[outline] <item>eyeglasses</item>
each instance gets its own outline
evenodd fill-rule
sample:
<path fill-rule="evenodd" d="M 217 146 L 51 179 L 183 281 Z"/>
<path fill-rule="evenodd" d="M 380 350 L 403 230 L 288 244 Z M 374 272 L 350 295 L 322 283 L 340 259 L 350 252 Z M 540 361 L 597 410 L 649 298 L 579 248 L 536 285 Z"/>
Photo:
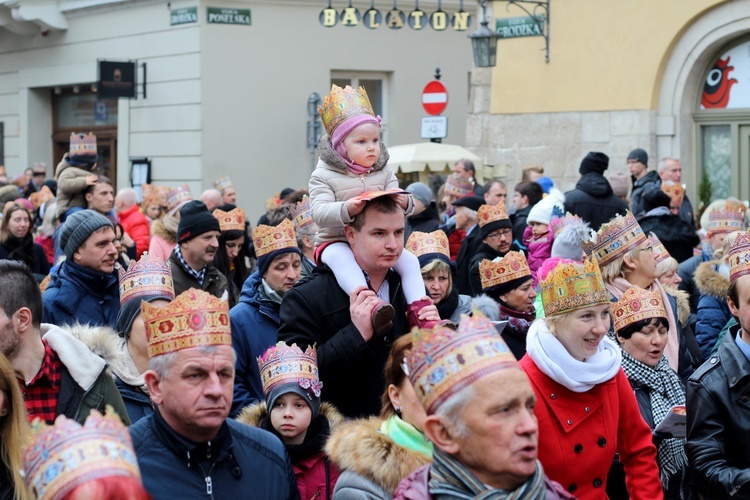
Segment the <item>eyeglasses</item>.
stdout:
<path fill-rule="evenodd" d="M 505 236 L 511 233 L 513 229 L 507 228 L 505 229 L 499 230 L 488 234 L 486 237 L 489 238 L 494 239 L 498 238 L 502 236 Z"/>
<path fill-rule="evenodd" d="M 649 245 L 649 246 L 644 248 L 640 248 L 636 249 L 638 252 L 647 251 L 653 251 L 654 247 L 654 245 Z"/>

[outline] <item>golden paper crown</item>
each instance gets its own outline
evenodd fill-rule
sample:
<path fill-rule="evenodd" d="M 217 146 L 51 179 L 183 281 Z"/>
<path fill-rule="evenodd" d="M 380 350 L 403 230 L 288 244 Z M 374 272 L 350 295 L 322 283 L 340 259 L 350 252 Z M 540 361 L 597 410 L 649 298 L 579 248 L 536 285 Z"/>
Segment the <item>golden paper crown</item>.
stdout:
<path fill-rule="evenodd" d="M 227 302 L 204 291 L 191 288 L 181 294 L 166 307 L 157 307 L 142 301 L 141 308 L 146 329 L 149 358 L 191 348 L 216 345 L 232 345 L 228 306 Z"/>
<path fill-rule="evenodd" d="M 302 200 L 298 202 L 293 211 L 292 215 L 294 226 L 297 230 L 301 228 L 306 227 L 314 223 L 311 214 L 310 198 L 306 195 L 305 195 Z"/>
<path fill-rule="evenodd" d="M 438 230 L 428 233 L 417 231 L 412 232 L 406 244 L 406 250 L 418 257 L 427 254 L 440 254 L 450 259 L 449 244 L 446 234 L 441 230 Z"/>
<path fill-rule="evenodd" d="M 667 318 L 667 314 L 660 294 L 657 290 L 653 292 L 634 286 L 627 289 L 617 302 L 612 307 L 612 313 L 615 331 L 619 331 L 629 325 L 642 320 L 660 317 Z"/>
<path fill-rule="evenodd" d="M 480 262 L 479 269 L 482 289 L 485 290 L 518 279 L 532 276 L 526 258 L 522 253 L 514 251 L 509 251 L 506 255 L 499 259 L 493 260 L 484 259 Z"/>
<path fill-rule="evenodd" d="M 141 206 L 146 207 L 154 205 L 161 207 L 167 207 L 167 193 L 170 189 L 168 187 L 156 186 L 149 184 L 145 184 L 141 186 L 143 199 Z"/>
<path fill-rule="evenodd" d="M 298 248 L 297 242 L 293 225 L 289 219 L 284 219 L 280 224 L 276 226 L 258 225 L 253 231 L 253 240 L 256 256 L 259 257 L 274 251 L 286 248 Z"/>
<path fill-rule="evenodd" d="M 485 204 L 480 206 L 477 212 L 477 218 L 479 226 L 482 227 L 492 222 L 509 219 L 506 208 L 504 203 L 500 203 L 497 205 L 491 205 Z"/>
<path fill-rule="evenodd" d="M 540 281 L 540 287 L 545 315 L 550 316 L 562 314 L 585 307 L 601 304 L 608 304 L 610 300 L 610 294 L 604 285 L 596 257 L 592 257 L 582 264 L 577 262 L 563 259 L 555 267 L 545 278 Z"/>
<path fill-rule="evenodd" d="M 683 186 L 679 184 L 670 182 L 662 183 L 661 189 L 665 193 L 670 197 L 671 201 L 671 206 L 680 207 L 682 204 L 684 198 L 685 190 Z"/>
<path fill-rule="evenodd" d="M 119 273 L 120 302 L 121 306 L 133 299 L 146 296 L 160 296 L 173 300 L 175 296 L 173 279 L 169 262 L 163 262 L 151 256 L 146 251 L 138 261 L 132 260 L 127 270 L 120 268 Z"/>
<path fill-rule="evenodd" d="M 375 116 L 366 91 L 361 85 L 357 91 L 348 85 L 343 89 L 333 83 L 330 93 L 323 100 L 323 104 L 317 108 L 324 126 L 328 135 L 332 136 L 336 128 L 347 119 L 351 117 L 365 114 Z"/>
<path fill-rule="evenodd" d="M 223 193 L 225 189 L 233 187 L 231 179 L 227 176 L 223 176 L 215 180 L 213 184 L 215 188 Z"/>
<path fill-rule="evenodd" d="M 32 193 L 29 197 L 29 201 L 33 204 L 34 209 L 38 209 L 45 203 L 50 200 L 54 198 L 54 195 L 47 185 L 43 185 L 39 191 Z"/>
<path fill-rule="evenodd" d="M 493 323 L 476 309 L 471 317 L 462 314 L 457 331 L 440 326 L 433 329 L 416 329 L 412 331 L 413 346 L 407 358 L 408 375 L 420 400 L 428 415 L 432 414 L 449 398 L 481 378 L 503 369 L 519 367 L 518 362 L 494 327 Z"/>
<path fill-rule="evenodd" d="M 454 173 L 449 175 L 446 181 L 444 192 L 445 194 L 452 195 L 459 198 L 473 193 L 474 186 L 470 180 Z"/>
<path fill-rule="evenodd" d="M 87 134 L 79 133 L 77 134 L 72 131 L 70 138 L 70 149 L 69 156 L 89 156 L 94 159 L 97 155 L 97 140 L 95 135 L 90 132 Z"/>
<path fill-rule="evenodd" d="M 216 208 L 211 214 L 216 218 L 220 225 L 220 229 L 222 232 L 232 230 L 238 230 L 244 232 L 245 230 L 245 223 L 246 217 L 244 211 L 238 207 L 228 212 Z"/>
<path fill-rule="evenodd" d="M 167 200 L 167 206 L 168 212 L 171 216 L 184 205 L 193 200 L 189 187 L 185 183 L 185 185 L 173 188 L 169 191 L 166 198 Z"/>
<path fill-rule="evenodd" d="M 720 207 L 709 212 L 709 220 L 707 230 L 713 233 L 718 233 L 740 231 L 745 230 L 745 216 L 747 208 L 743 203 L 731 200 L 727 200 L 723 207 Z"/>
<path fill-rule="evenodd" d="M 609 222 L 602 225 L 597 233 L 595 242 L 584 244 L 584 248 L 587 254 L 595 256 L 600 266 L 603 266 L 626 254 L 629 251 L 646 241 L 647 238 L 632 213 L 628 211 L 625 216 L 618 215 Z"/>
<path fill-rule="evenodd" d="M 63 415 L 58 416 L 53 427 L 38 419 L 32 425 L 32 437 L 23 454 L 23 466 L 27 488 L 39 499 L 61 499 L 79 485 L 95 479 L 120 476 L 133 478 L 140 483 L 140 472 L 129 432 L 109 405 L 104 416 L 93 409 L 83 426 Z"/>
<path fill-rule="evenodd" d="M 733 281 L 743 276 L 750 275 L 750 229 L 738 235 L 729 246 L 728 255 L 728 264 L 730 267 L 730 280 Z"/>
<path fill-rule="evenodd" d="M 268 349 L 262 356 L 257 358 L 264 394 L 269 394 L 274 388 L 291 383 L 297 384 L 305 390 L 311 390 L 316 397 L 320 397 L 320 391 L 323 385 L 319 378 L 316 349 L 309 345 L 304 352 L 294 343 L 291 347 L 280 341 L 274 346 Z"/>
<path fill-rule="evenodd" d="M 651 233 L 648 238 L 649 243 L 651 246 L 654 257 L 655 263 L 658 264 L 671 257 L 671 256 L 659 239 L 654 233 Z"/>
<path fill-rule="evenodd" d="M 574 222 L 583 222 L 581 218 L 576 215 L 572 214 L 568 212 L 565 216 L 550 220 L 549 229 L 555 237 L 568 225 Z"/>

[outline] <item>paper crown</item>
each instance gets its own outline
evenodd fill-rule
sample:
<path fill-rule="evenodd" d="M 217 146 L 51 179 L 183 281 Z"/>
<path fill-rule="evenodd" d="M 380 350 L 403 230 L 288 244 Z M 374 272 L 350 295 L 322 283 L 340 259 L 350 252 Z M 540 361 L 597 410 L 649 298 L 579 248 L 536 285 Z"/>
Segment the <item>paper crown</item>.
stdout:
<path fill-rule="evenodd" d="M 120 300 L 121 306 L 133 299 L 146 296 L 158 296 L 169 297 L 169 301 L 175 298 L 174 285 L 169 262 L 163 262 L 150 256 L 146 251 L 138 261 L 132 260 L 127 270 L 119 267 L 119 278 Z"/>
<path fill-rule="evenodd" d="M 658 264 L 671 257 L 671 256 L 659 239 L 654 233 L 651 233 L 648 238 L 649 244 L 651 245 L 654 258 L 656 264 Z"/>
<path fill-rule="evenodd" d="M 147 302 L 142 302 L 141 308 L 145 325 L 148 344 L 148 354 L 150 358 L 190 348 L 217 345 L 232 345 L 228 303 L 204 291 L 191 288 L 178 296 L 171 303 L 164 307 L 153 306 Z"/>
<path fill-rule="evenodd" d="M 450 259 L 449 244 L 446 234 L 441 230 L 438 230 L 428 233 L 417 231 L 412 232 L 406 244 L 406 249 L 417 257 L 427 254 L 440 254 Z"/>
<path fill-rule="evenodd" d="M 97 154 L 97 140 L 95 135 L 90 132 L 87 134 L 79 133 L 77 134 L 73 132 L 70 137 L 70 150 L 69 155 L 72 156 L 96 158 Z"/>
<path fill-rule="evenodd" d="M 166 197 L 167 201 L 167 209 L 169 214 L 172 215 L 184 205 L 193 200 L 193 198 L 189 188 L 186 184 L 182 186 L 170 189 Z"/>
<path fill-rule="evenodd" d="M 317 108 L 324 126 L 328 135 L 332 136 L 336 128 L 347 119 L 354 116 L 367 114 L 375 116 L 374 112 L 367 94 L 366 90 L 360 86 L 357 91 L 348 85 L 343 89 L 333 83 L 330 93 L 323 100 L 323 104 Z"/>
<path fill-rule="evenodd" d="M 166 196 L 169 188 L 161 186 L 154 186 L 150 184 L 145 184 L 141 186 L 143 198 L 141 205 L 144 207 L 153 206 L 168 207 Z"/>
<path fill-rule="evenodd" d="M 314 222 L 311 215 L 310 197 L 304 196 L 302 200 L 297 203 L 292 213 L 292 215 L 294 226 L 297 230 L 310 225 Z"/>
<path fill-rule="evenodd" d="M 572 214 L 568 212 L 562 217 L 555 218 L 551 220 L 549 226 L 549 230 L 552 232 L 553 236 L 557 236 L 566 226 L 573 222 L 582 222 L 582 220 L 579 216 Z"/>
<path fill-rule="evenodd" d="M 750 229 L 738 235 L 731 243 L 728 250 L 728 263 L 730 267 L 730 281 L 733 281 L 743 276 L 750 275 Z"/>
<path fill-rule="evenodd" d="M 231 179 L 227 176 L 223 176 L 215 180 L 213 184 L 215 188 L 223 193 L 225 189 L 233 187 Z"/>
<path fill-rule="evenodd" d="M 745 229 L 745 216 L 747 208 L 743 203 L 737 201 L 727 200 L 724 206 L 710 211 L 707 231 L 714 233 L 741 231 Z"/>
<path fill-rule="evenodd" d="M 470 180 L 454 173 L 448 176 L 445 186 L 444 193 L 450 195 L 457 197 L 462 197 L 473 193 L 474 186 Z"/>
<path fill-rule="evenodd" d="M 596 234 L 596 241 L 592 242 L 584 243 L 584 249 L 588 255 L 595 256 L 600 266 L 603 266 L 622 256 L 632 249 L 645 242 L 647 238 L 632 213 L 628 211 L 625 216 L 618 215 L 609 222 L 603 225 Z"/>
<path fill-rule="evenodd" d="M 667 318 L 667 314 L 662 300 L 661 295 L 658 291 L 650 291 L 634 286 L 627 289 L 617 302 L 612 305 L 612 313 L 615 331 L 618 331 L 633 323 L 643 320 L 659 317 Z"/>
<path fill-rule="evenodd" d="M 258 225 L 253 231 L 253 240 L 256 256 L 259 257 L 274 251 L 286 248 L 298 248 L 297 242 L 293 225 L 289 219 L 284 219 L 280 224 L 276 226 Z"/>
<path fill-rule="evenodd" d="M 45 174 L 46 176 L 46 163 L 44 162 L 35 162 L 33 168 L 32 168 L 34 176 L 35 175 L 40 174 Z"/>
<path fill-rule="evenodd" d="M 665 193 L 670 197 L 671 201 L 671 206 L 676 207 L 680 207 L 683 201 L 685 192 L 685 188 L 681 185 L 676 183 L 666 182 L 662 183 L 661 190 Z"/>
<path fill-rule="evenodd" d="M 63 415 L 58 416 L 53 427 L 38 419 L 32 424 L 31 439 L 23 454 L 23 465 L 25 483 L 36 499 L 62 499 L 79 485 L 95 479 L 119 476 L 132 478 L 140 482 L 140 472 L 129 432 L 109 405 L 104 416 L 93 409 L 83 426 Z"/>
<path fill-rule="evenodd" d="M 33 204 L 34 209 L 38 209 L 45 203 L 50 200 L 54 198 L 54 195 L 48 186 L 44 185 L 39 191 L 32 193 L 29 197 L 29 201 Z"/>
<path fill-rule="evenodd" d="M 506 208 L 504 203 L 500 203 L 496 205 L 491 205 L 485 204 L 479 207 L 477 214 L 477 218 L 479 226 L 482 227 L 492 222 L 509 219 Z"/>
<path fill-rule="evenodd" d="M 441 326 L 431 329 L 413 329 L 412 334 L 413 345 L 406 361 L 409 377 L 420 400 L 428 415 L 432 414 L 452 396 L 479 379 L 498 371 L 509 368 L 518 368 L 518 363 L 510 350 L 495 329 L 493 323 L 476 309 L 471 317 L 462 315 L 457 332 Z"/>
<path fill-rule="evenodd" d="M 220 229 L 222 232 L 232 230 L 238 230 L 244 232 L 245 230 L 245 222 L 246 218 L 245 213 L 241 208 L 238 207 L 228 212 L 216 208 L 211 214 L 216 218 L 220 225 Z"/>
<path fill-rule="evenodd" d="M 291 383 L 299 385 L 303 389 L 311 391 L 316 397 L 320 397 L 320 392 L 323 385 L 319 378 L 316 349 L 309 345 L 304 352 L 295 344 L 289 346 L 283 342 L 279 342 L 274 346 L 268 349 L 262 356 L 257 358 L 264 394 L 268 394 L 275 388 Z"/>
<path fill-rule="evenodd" d="M 574 261 L 562 260 L 540 282 L 540 287 L 545 315 L 550 316 L 562 314 L 585 307 L 601 304 L 608 304 L 610 300 L 610 294 L 604 285 L 596 257 L 592 257 L 582 264 Z"/>
<path fill-rule="evenodd" d="M 526 259 L 522 253 L 514 251 L 510 251 L 506 255 L 499 259 L 493 260 L 484 259 L 480 262 L 479 271 L 482 289 L 485 290 L 518 279 L 532 276 Z"/>

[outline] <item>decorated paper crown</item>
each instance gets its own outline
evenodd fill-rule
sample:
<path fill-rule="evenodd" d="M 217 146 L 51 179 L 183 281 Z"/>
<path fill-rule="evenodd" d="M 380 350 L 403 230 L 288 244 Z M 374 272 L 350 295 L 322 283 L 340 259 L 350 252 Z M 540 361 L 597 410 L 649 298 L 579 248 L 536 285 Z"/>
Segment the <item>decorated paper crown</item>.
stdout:
<path fill-rule="evenodd" d="M 227 302 L 204 291 L 191 288 L 181 294 L 166 307 L 156 307 L 147 302 L 142 302 L 141 307 L 147 335 L 149 358 L 191 348 L 216 345 L 232 345 L 228 306 Z"/>
<path fill-rule="evenodd" d="M 96 479 L 119 476 L 132 478 L 140 482 L 140 472 L 129 432 L 109 405 L 104 416 L 93 409 L 83 426 L 63 415 L 58 416 L 53 427 L 38 419 L 33 423 L 31 441 L 24 451 L 23 464 L 26 486 L 37 499 L 62 499 L 79 485 Z"/>
<path fill-rule="evenodd" d="M 215 209 L 212 214 L 218 221 L 220 225 L 220 229 L 222 232 L 232 230 L 245 231 L 245 223 L 246 217 L 244 211 L 238 207 L 228 212 L 219 209 Z"/>
<path fill-rule="evenodd" d="M 615 331 L 619 331 L 629 325 L 642 320 L 660 317 L 667 318 L 666 311 L 662 300 L 661 295 L 658 291 L 650 291 L 634 286 L 627 289 L 617 302 L 612 307 L 612 313 Z"/>
<path fill-rule="evenodd" d="M 610 303 L 610 294 L 604 285 L 596 257 L 592 257 L 582 264 L 574 261 L 562 260 L 540 282 L 540 287 L 545 315 L 550 316 L 557 315 L 593 305 Z"/>
<path fill-rule="evenodd" d="M 667 259 L 671 257 L 671 256 L 659 239 L 654 233 L 651 233 L 648 238 L 649 244 L 651 245 L 654 258 L 655 262 L 657 265 Z"/>
<path fill-rule="evenodd" d="M 444 193 L 450 195 L 454 196 L 459 198 L 473 193 L 474 186 L 470 180 L 454 173 L 448 176 L 445 186 Z"/>
<path fill-rule="evenodd" d="M 302 200 L 298 202 L 293 211 L 292 215 L 294 226 L 297 230 L 301 228 L 306 227 L 314 223 L 311 214 L 310 198 L 308 196 L 304 196 Z"/>
<path fill-rule="evenodd" d="M 484 259 L 480 262 L 479 269 L 482 289 L 486 290 L 492 287 L 504 284 L 525 277 L 531 277 L 531 273 L 526 259 L 522 253 L 514 251 L 510 251 L 506 255 L 499 259 L 493 260 Z"/>
<path fill-rule="evenodd" d="M 168 187 L 160 186 L 154 186 L 150 184 L 145 184 L 141 186 L 143 198 L 142 205 L 144 207 L 155 205 L 155 206 L 166 207 L 168 206 L 166 196 L 169 189 Z"/>
<path fill-rule="evenodd" d="M 745 216 L 747 208 L 743 203 L 731 200 L 726 200 L 725 206 L 710 211 L 709 216 L 709 220 L 707 230 L 713 233 L 719 233 L 739 231 L 744 230 L 745 220 Z"/>
<path fill-rule="evenodd" d="M 70 149 L 69 156 L 86 157 L 93 159 L 97 158 L 97 140 L 95 135 L 90 132 L 87 134 L 79 133 L 77 134 L 73 132 L 70 137 Z"/>
<path fill-rule="evenodd" d="M 231 179 L 227 176 L 223 176 L 215 180 L 213 184 L 215 188 L 223 193 L 225 189 L 233 187 Z"/>
<path fill-rule="evenodd" d="M 428 254 L 437 254 L 442 255 L 450 259 L 449 244 L 446 234 L 441 230 L 438 230 L 428 233 L 417 231 L 412 232 L 406 244 L 406 249 L 417 257 Z"/>
<path fill-rule="evenodd" d="M 132 260 L 127 270 L 120 268 L 119 272 L 120 306 L 133 299 L 146 296 L 160 296 L 167 297 L 171 300 L 175 298 L 174 285 L 169 262 L 162 262 L 152 257 L 146 251 L 138 261 Z"/>
<path fill-rule="evenodd" d="M 367 114 L 375 116 L 374 112 L 367 94 L 366 90 L 360 86 L 357 91 L 348 85 L 343 89 L 333 83 L 330 93 L 323 100 L 323 104 L 317 108 L 324 126 L 328 135 L 332 136 L 336 128 L 347 119 L 354 116 Z"/>
<path fill-rule="evenodd" d="M 44 185 L 39 191 L 33 193 L 29 196 L 29 200 L 32 204 L 35 210 L 40 208 L 43 204 L 50 200 L 54 198 L 54 195 L 48 186 Z"/>
<path fill-rule="evenodd" d="M 168 213 L 172 215 L 183 206 L 194 199 L 187 184 L 182 186 L 173 188 L 168 192 L 166 199 L 167 199 L 167 205 Z"/>
<path fill-rule="evenodd" d="M 730 281 L 733 281 L 743 276 L 750 275 L 750 230 L 740 233 L 729 246 L 728 255 L 728 263 L 730 267 Z"/>
<path fill-rule="evenodd" d="M 645 242 L 647 238 L 632 213 L 628 211 L 625 216 L 618 215 L 609 222 L 603 225 L 597 233 L 595 242 L 591 243 L 585 243 L 584 248 L 587 254 L 595 256 L 601 267 L 626 254 L 630 250 Z"/>
<path fill-rule="evenodd" d="M 680 207 L 683 201 L 685 192 L 685 188 L 681 185 L 676 183 L 668 182 L 662 183 L 661 190 L 665 193 L 670 197 L 671 201 L 670 205 L 676 207 Z"/>
<path fill-rule="evenodd" d="M 316 397 L 320 397 L 320 392 L 323 385 L 319 378 L 316 349 L 309 345 L 304 352 L 295 344 L 289 346 L 283 342 L 278 342 L 275 346 L 268 349 L 262 356 L 257 358 L 264 394 L 268 394 L 275 388 L 291 383 L 299 385 L 302 389 L 311 391 Z"/>
<path fill-rule="evenodd" d="M 562 217 L 555 218 L 551 220 L 549 225 L 549 229 L 555 237 L 568 225 L 573 222 L 582 222 L 582 219 L 576 215 L 572 214 L 568 212 Z"/>
<path fill-rule="evenodd" d="M 477 218 L 479 226 L 482 227 L 492 222 L 500 221 L 509 219 L 504 202 L 497 205 L 491 205 L 485 204 L 479 207 L 477 214 Z"/>
<path fill-rule="evenodd" d="M 285 248 L 297 248 L 298 246 L 293 225 L 289 219 L 284 219 L 280 224 L 276 226 L 258 225 L 253 231 L 253 240 L 256 256 L 260 257 L 271 252 Z"/>
<path fill-rule="evenodd" d="M 34 175 L 41 174 L 47 175 L 46 174 L 46 163 L 44 162 L 35 162 L 33 168 L 32 167 L 33 173 Z"/>
<path fill-rule="evenodd" d="M 475 310 L 472 317 L 462 315 L 457 332 L 441 326 L 431 329 L 416 329 L 412 331 L 413 346 L 406 361 L 409 377 L 420 400 L 428 415 L 434 414 L 438 407 L 451 397 L 482 377 L 507 368 L 518 368 L 518 363 L 510 350 L 495 329 L 493 323 L 480 312 Z"/>

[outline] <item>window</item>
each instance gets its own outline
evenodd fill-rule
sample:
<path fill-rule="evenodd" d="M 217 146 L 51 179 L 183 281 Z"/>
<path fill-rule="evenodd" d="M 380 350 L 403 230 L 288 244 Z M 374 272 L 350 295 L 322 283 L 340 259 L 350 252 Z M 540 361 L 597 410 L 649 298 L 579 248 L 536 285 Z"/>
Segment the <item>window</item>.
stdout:
<path fill-rule="evenodd" d="M 381 127 L 381 136 L 384 143 L 388 144 L 387 130 L 387 89 L 388 75 L 384 73 L 356 72 L 346 72 L 334 71 L 331 75 L 331 83 L 341 87 L 348 85 L 354 88 L 360 86 L 364 87 L 367 93 L 374 112 L 382 118 Z"/>

